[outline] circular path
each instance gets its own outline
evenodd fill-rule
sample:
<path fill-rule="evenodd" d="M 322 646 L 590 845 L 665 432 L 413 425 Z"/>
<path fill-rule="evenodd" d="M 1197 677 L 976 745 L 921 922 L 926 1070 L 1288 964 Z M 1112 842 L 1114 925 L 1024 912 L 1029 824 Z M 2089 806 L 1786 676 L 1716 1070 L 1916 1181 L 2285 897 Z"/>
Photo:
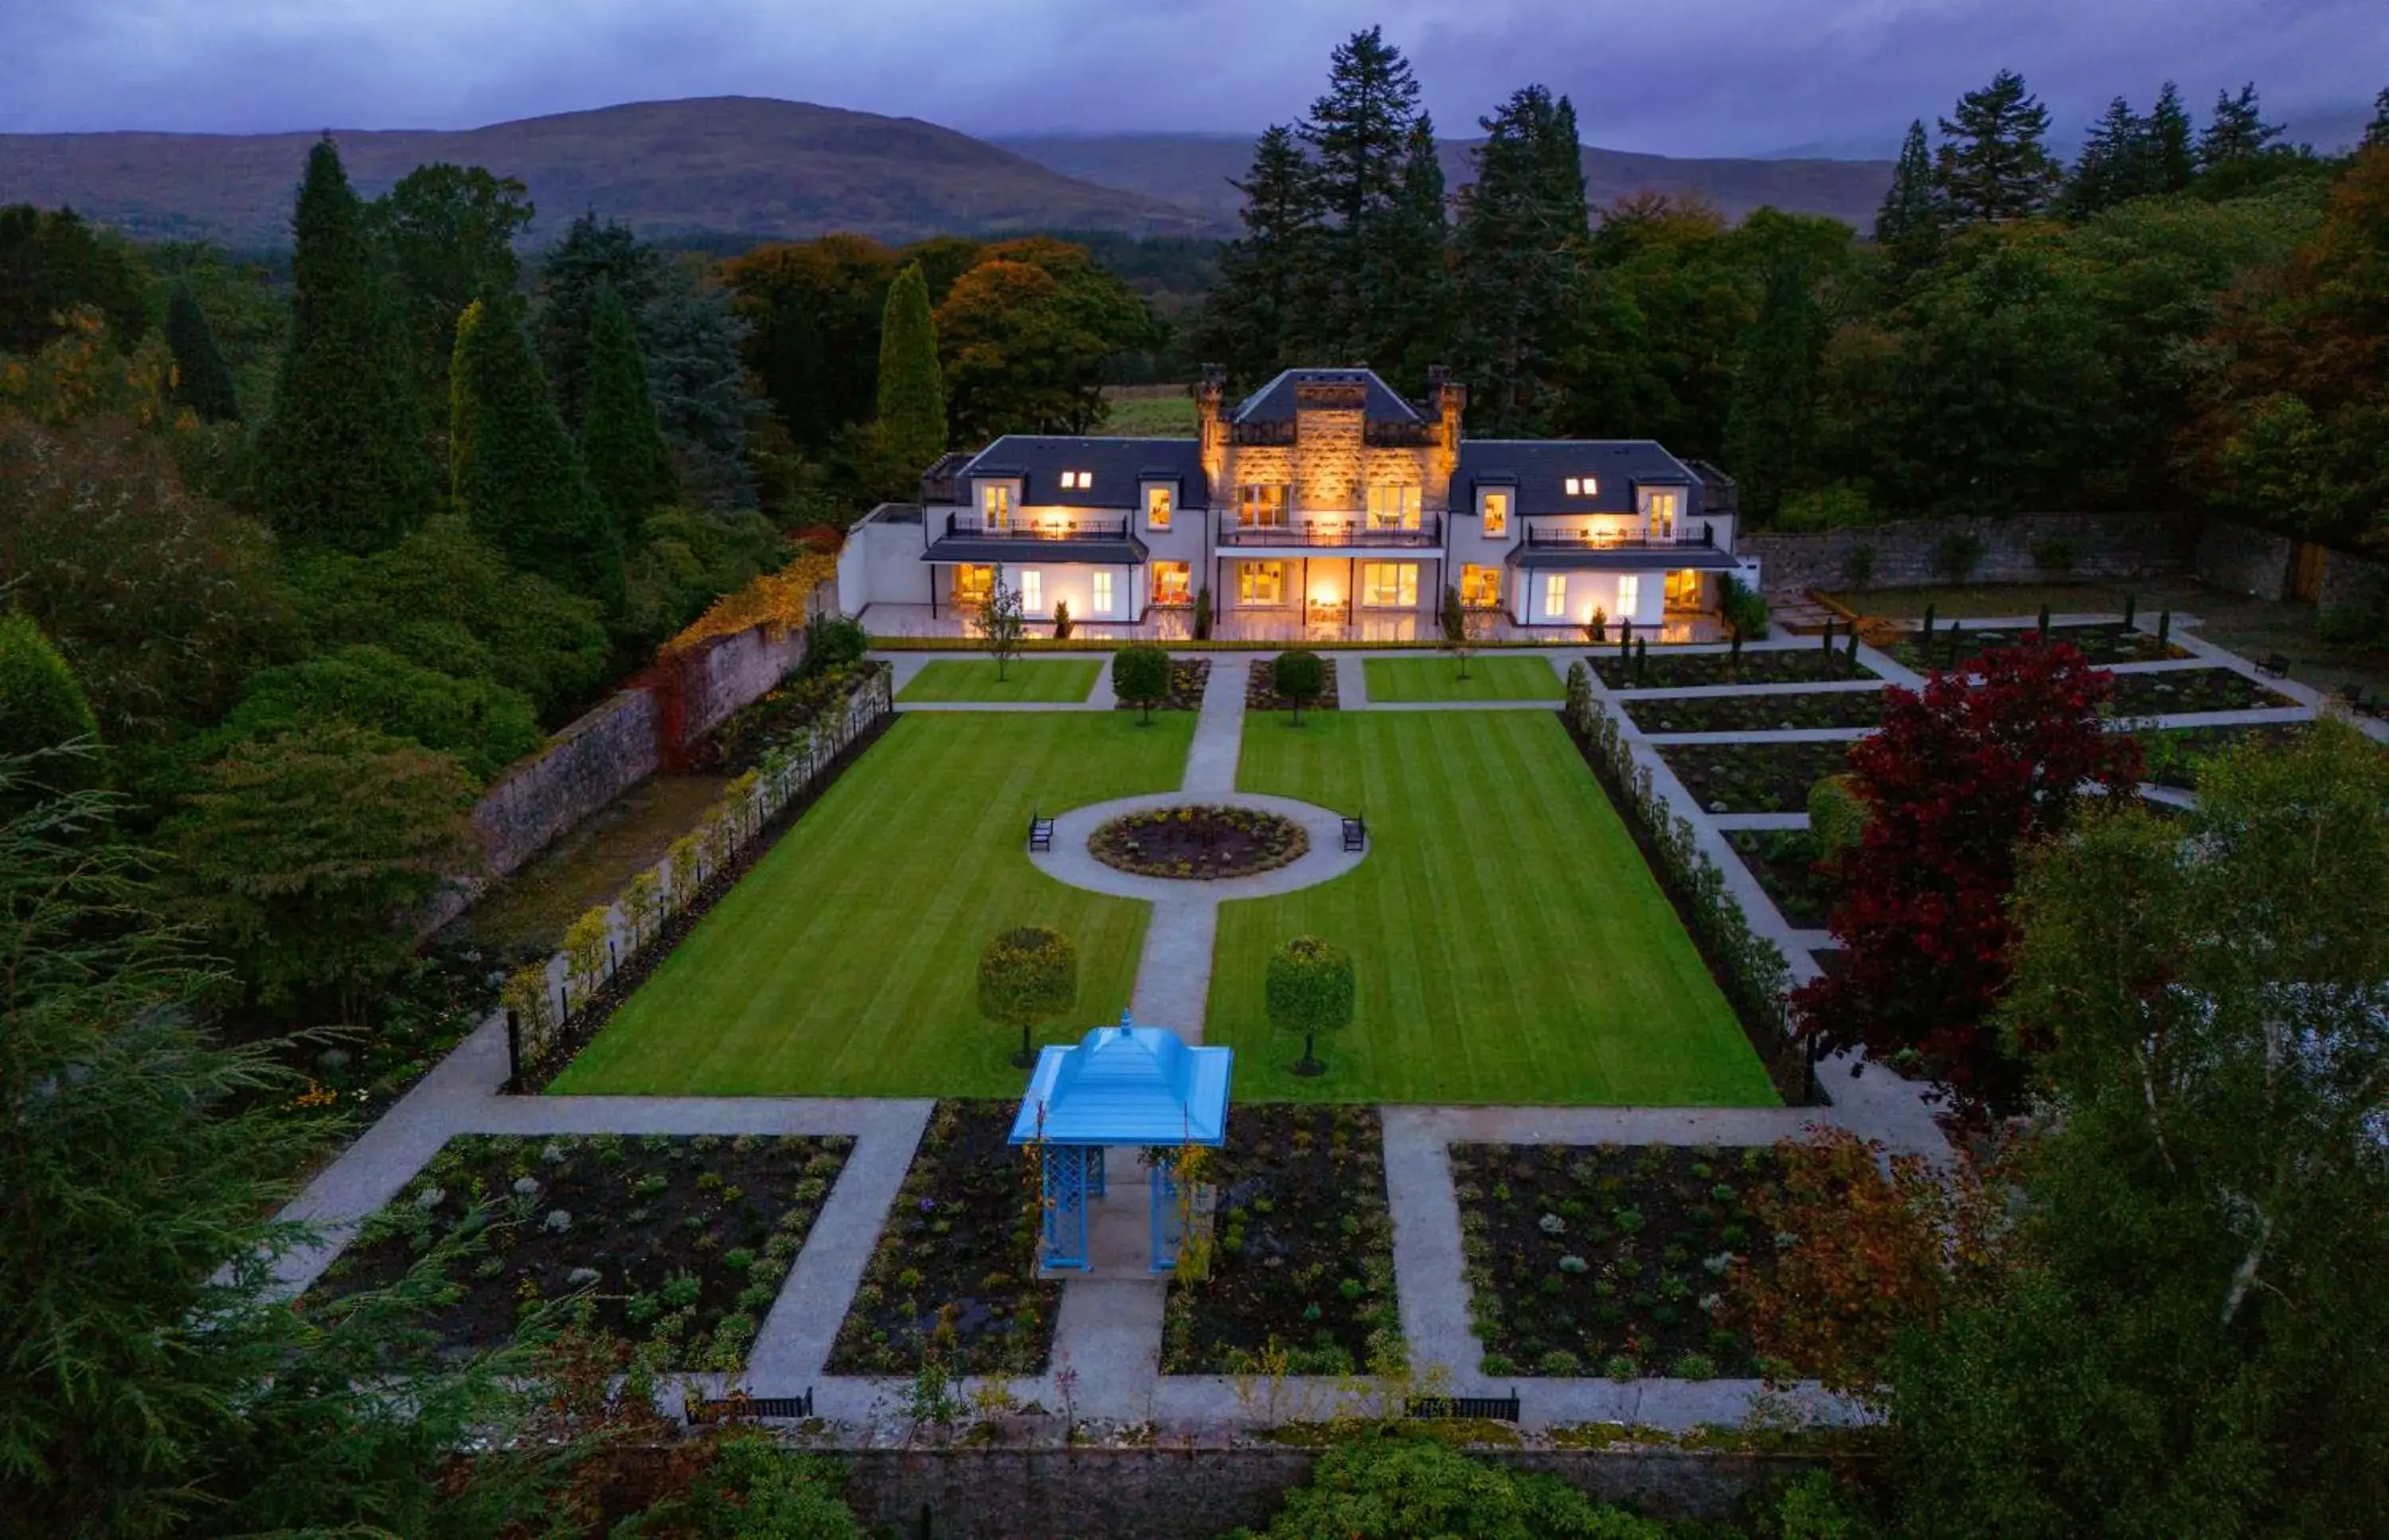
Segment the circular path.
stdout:
<path fill-rule="evenodd" d="M 1342 813 L 1289 798 L 1242 793 L 1194 794 L 1182 791 L 1130 797 L 1089 805 L 1054 815 L 1052 850 L 1028 854 L 1038 869 L 1066 884 L 1109 895 L 1160 902 L 1215 901 L 1276 896 L 1328 882 L 1356 868 L 1366 853 L 1342 848 Z M 1124 815 L 1189 806 L 1233 807 L 1275 814 L 1302 827 L 1310 844 L 1305 855 L 1285 866 L 1248 876 L 1206 880 L 1152 877 L 1125 872 L 1100 862 L 1089 850 L 1089 842 L 1099 826 Z"/>

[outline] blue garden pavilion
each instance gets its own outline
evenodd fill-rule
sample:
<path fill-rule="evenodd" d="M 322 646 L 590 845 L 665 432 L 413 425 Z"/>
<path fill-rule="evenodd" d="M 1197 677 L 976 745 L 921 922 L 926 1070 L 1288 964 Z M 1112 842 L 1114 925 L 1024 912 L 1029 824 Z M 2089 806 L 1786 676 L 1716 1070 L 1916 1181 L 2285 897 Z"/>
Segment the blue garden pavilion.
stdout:
<path fill-rule="evenodd" d="M 1009 1137 L 1010 1144 L 1040 1147 L 1043 1215 L 1040 1259 L 1047 1268 L 1085 1270 L 1088 1266 L 1087 1203 L 1105 1194 L 1105 1150 L 1112 1145 L 1146 1148 L 1151 1203 L 1152 1271 L 1173 1269 L 1182 1234 L 1175 1152 L 1188 1146 L 1217 1147 L 1223 1143 L 1233 1050 L 1223 1047 L 1190 1047 L 1169 1030 L 1135 1025 L 1124 1011 L 1119 1025 L 1092 1029 L 1078 1045 L 1042 1049 Z"/>

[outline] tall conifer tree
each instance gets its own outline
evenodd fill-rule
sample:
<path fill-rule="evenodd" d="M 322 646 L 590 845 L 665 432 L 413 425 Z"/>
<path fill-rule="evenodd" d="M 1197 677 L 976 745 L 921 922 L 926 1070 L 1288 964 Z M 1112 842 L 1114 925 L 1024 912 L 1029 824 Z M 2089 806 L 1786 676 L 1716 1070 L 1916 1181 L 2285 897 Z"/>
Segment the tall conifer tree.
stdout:
<path fill-rule="evenodd" d="M 622 547 L 613 524 L 592 493 L 571 436 L 567 432 L 528 339 L 517 300 L 495 293 L 478 300 L 479 314 L 461 329 L 454 375 L 460 441 L 469 447 L 459 474 L 458 499 L 474 530 L 517 567 L 547 578 L 571 592 L 596 599 L 619 615 L 626 599 Z"/>
<path fill-rule="evenodd" d="M 2166 195 L 2178 193 L 2190 185 L 2197 171 L 2193 127 L 2176 83 L 2169 80 L 2163 83 L 2145 124 L 2146 139 L 2143 151 L 2150 192 Z"/>
<path fill-rule="evenodd" d="M 1274 124 L 1258 138 L 1246 180 L 1233 184 L 1246 198 L 1240 216 L 1245 233 L 1222 251 L 1220 280 L 1207 296 L 1192 329 L 1196 349 L 1207 359 L 1223 364 L 1243 383 L 1253 386 L 1294 362 L 1312 339 L 1309 330 L 1322 242 L 1322 212 L 1316 175 L 1292 129 Z"/>
<path fill-rule="evenodd" d="M 2040 212 L 2062 179 L 2062 170 L 2044 146 L 2050 120 L 2045 107 L 2030 94 L 2021 74 L 2002 69 L 1988 85 L 1961 96 L 1954 119 L 1942 119 L 1939 126 L 1944 138 L 1935 159 L 1935 186 L 1950 217 L 1960 223 L 2002 223 Z"/>
<path fill-rule="evenodd" d="M 1808 263 L 1797 250 L 1786 248 L 1769 254 L 1759 309 L 1744 338 L 1730 402 L 1724 441 L 1728 463 L 1740 482 L 1745 510 L 1760 520 L 1772 520 L 1785 493 L 1799 482 L 1814 453 L 1817 429 L 1816 380 L 1825 329 Z"/>
<path fill-rule="evenodd" d="M 1412 129 L 1418 116 L 1419 87 L 1409 61 L 1373 27 L 1338 46 L 1332 55 L 1329 91 L 1316 100 L 1297 133 L 1311 151 L 1321 204 L 1329 222 L 1322 236 L 1322 350 L 1331 354 L 1318 363 L 1363 363 L 1373 322 L 1385 304 L 1372 248 L 1400 203 Z"/>
<path fill-rule="evenodd" d="M 2209 172 L 2234 160 L 2255 157 L 2264 151 L 2282 132 L 2280 125 L 2263 122 L 2256 89 L 2252 82 L 2244 84 L 2237 94 L 2219 92 L 2209 124 L 2201 136 L 2196 149 L 2199 170 Z"/>
<path fill-rule="evenodd" d="M 1876 218 L 1873 234 L 1874 242 L 1905 269 L 1915 270 L 1929 262 L 1937 249 L 1945 219 L 1935 180 L 1925 129 L 1921 121 L 1912 121 L 1905 135 L 1893 177 Z"/>
<path fill-rule="evenodd" d="M 2133 111 L 2125 96 L 2117 95 L 2092 127 L 2058 200 L 2063 212 L 2072 219 L 2085 219 L 2155 189 L 2149 159 L 2151 123 Z"/>
<path fill-rule="evenodd" d="M 2389 149 L 2389 88 L 2384 88 L 2376 95 L 2375 111 L 2361 138 L 2359 148 L 2366 150 Z"/>
<path fill-rule="evenodd" d="M 238 421 L 239 414 L 234 381 L 205 315 L 186 283 L 177 280 L 171 293 L 164 334 L 173 358 L 176 374 L 175 399 L 204 421 L 212 423 Z"/>
<path fill-rule="evenodd" d="M 260 432 L 254 485 L 260 509 L 286 541 L 367 553 L 394 543 L 429 514 L 436 495 L 411 357 L 384 295 L 377 260 L 365 236 L 360 205 L 328 137 L 312 148 L 294 218 L 292 325 L 272 409 Z"/>
<path fill-rule="evenodd" d="M 1415 394 L 1424 389 L 1428 368 L 1448 359 L 1453 330 L 1453 286 L 1448 265 L 1450 236 L 1445 183 L 1431 118 L 1423 112 L 1411 126 L 1398 197 L 1368 249 L 1369 267 L 1364 274 L 1364 297 L 1369 308 L 1362 354 L 1397 389 Z"/>
<path fill-rule="evenodd" d="M 1476 151 L 1476 179 L 1463 193 L 1457 243 L 1462 288 L 1463 363 L 1470 382 L 1473 427 L 1489 436 L 1532 436 L 1553 431 L 1569 353 L 1576 340 L 1574 321 L 1587 261 L 1588 222 L 1576 119 L 1571 103 L 1539 85 L 1519 90 L 1492 116 L 1479 121 L 1488 136 Z"/>
<path fill-rule="evenodd" d="M 945 450 L 947 439 L 946 407 L 934 317 L 923 269 L 917 261 L 904 266 L 890 285 L 883 312 L 877 387 L 877 416 L 886 449 L 897 464 L 914 473 L 925 468 Z"/>
<path fill-rule="evenodd" d="M 671 458 L 658 425 L 645 363 L 627 307 L 609 285 L 600 287 L 593 315 L 589 369 L 579 442 L 591 489 L 608 517 L 624 552 L 639 548 L 648 514 L 673 502 L 677 490 Z"/>

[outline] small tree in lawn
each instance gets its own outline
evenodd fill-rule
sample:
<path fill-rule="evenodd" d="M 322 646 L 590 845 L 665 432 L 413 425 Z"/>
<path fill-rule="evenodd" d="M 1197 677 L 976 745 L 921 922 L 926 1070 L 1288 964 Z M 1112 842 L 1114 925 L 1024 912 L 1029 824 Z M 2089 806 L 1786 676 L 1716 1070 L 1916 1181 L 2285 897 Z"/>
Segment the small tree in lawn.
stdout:
<path fill-rule="evenodd" d="M 1286 941 L 1270 957 L 1265 980 L 1265 1004 L 1271 1024 L 1284 1032 L 1303 1035 L 1303 1056 L 1292 1067 L 1296 1075 L 1313 1076 L 1324 1073 L 1324 1066 L 1313 1057 L 1316 1034 L 1339 1032 L 1350 1024 L 1355 1005 L 1355 973 L 1349 954 L 1319 936 L 1302 935 Z"/>
<path fill-rule="evenodd" d="M 1001 1025 L 1020 1029 L 1021 1047 L 1011 1062 L 1016 1068 L 1027 1069 L 1036 1062 L 1030 1040 L 1032 1028 L 1064 1016 L 1076 1007 L 1079 964 L 1073 944 L 1062 934 L 1044 927 L 1017 927 L 999 934 L 980 955 L 977 976 L 977 1005 L 982 1015 Z"/>
<path fill-rule="evenodd" d="M 1168 698 L 1171 666 L 1167 651 L 1156 645 L 1141 643 L 1126 647 L 1115 655 L 1112 668 L 1114 690 L 1118 698 L 1141 707 L 1140 725 L 1149 724 L 1152 708 Z"/>
<path fill-rule="evenodd" d="M 1442 613 L 1442 625 L 1445 647 L 1455 655 L 1459 663 L 1459 680 L 1470 679 L 1470 660 L 1482 641 L 1483 618 L 1480 613 L 1463 605 L 1456 588 L 1447 584 Z"/>
<path fill-rule="evenodd" d="M 1273 692 L 1292 705 L 1294 724 L 1300 725 L 1303 704 L 1315 700 L 1323 692 L 1325 681 L 1325 664 L 1319 655 L 1307 649 L 1296 648 L 1280 654 L 1272 665 Z"/>
<path fill-rule="evenodd" d="M 1007 677 L 1009 661 L 1020 654 L 1026 635 L 1026 612 L 1020 592 L 1005 584 L 1003 569 L 1000 564 L 994 568 L 990 594 L 971 621 L 984 649 L 999 665 L 999 682 Z"/>

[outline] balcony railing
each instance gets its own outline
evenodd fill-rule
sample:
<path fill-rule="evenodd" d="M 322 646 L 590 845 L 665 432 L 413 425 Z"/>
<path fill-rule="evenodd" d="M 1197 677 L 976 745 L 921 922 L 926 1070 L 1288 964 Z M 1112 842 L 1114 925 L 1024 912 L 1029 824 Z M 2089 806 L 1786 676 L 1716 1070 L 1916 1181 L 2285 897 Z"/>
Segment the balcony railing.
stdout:
<path fill-rule="evenodd" d="M 1667 535 L 1654 537 L 1646 533 L 1629 534 L 1576 529 L 1543 529 L 1528 524 L 1525 544 L 1533 548 L 1556 548 L 1579 550 L 1713 548 L 1714 533 L 1712 526 L 1704 520 L 1697 530 L 1682 527 Z"/>
<path fill-rule="evenodd" d="M 1258 546 L 1410 549 L 1439 547 L 1443 540 L 1442 515 L 1426 515 L 1412 526 L 1372 527 L 1364 517 L 1300 519 L 1283 524 L 1243 525 L 1223 518 L 1219 539 L 1220 546 Z"/>
<path fill-rule="evenodd" d="M 1025 518 L 992 524 L 976 514 L 949 513 L 945 521 L 945 534 L 977 540 L 1055 541 L 1077 540 L 1123 540 L 1130 534 L 1129 518 L 1103 519 L 1081 518 L 1032 520 Z"/>

